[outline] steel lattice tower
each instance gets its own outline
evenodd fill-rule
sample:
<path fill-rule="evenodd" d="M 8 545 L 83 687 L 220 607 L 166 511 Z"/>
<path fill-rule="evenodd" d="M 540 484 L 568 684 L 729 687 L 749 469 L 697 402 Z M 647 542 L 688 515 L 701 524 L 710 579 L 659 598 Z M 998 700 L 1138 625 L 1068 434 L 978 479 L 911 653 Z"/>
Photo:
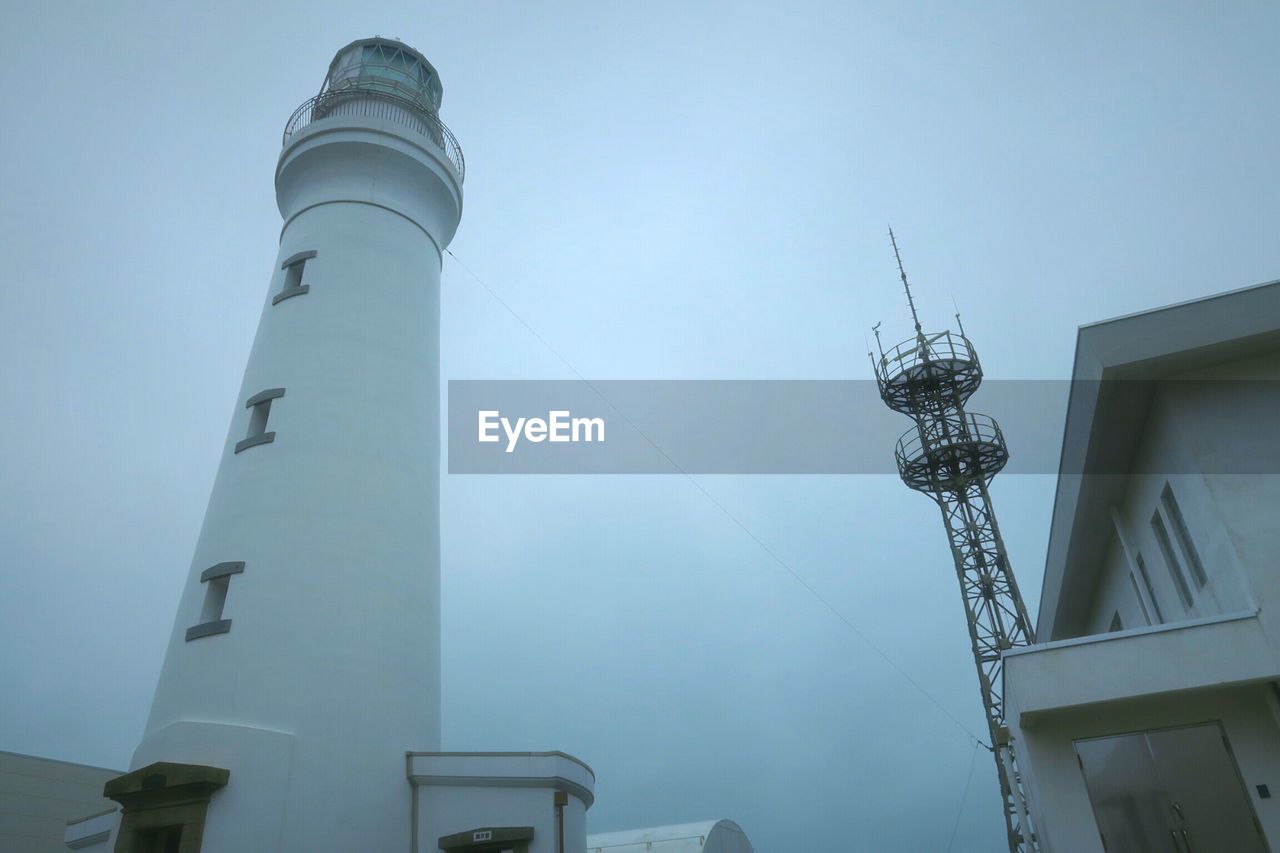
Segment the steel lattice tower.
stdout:
<path fill-rule="evenodd" d="M 880 395 L 889 408 L 910 416 L 916 423 L 898 440 L 895 457 L 902 480 L 911 488 L 932 496 L 941 511 L 960 586 L 1003 802 L 1010 851 L 1028 853 L 1037 849 L 1004 714 L 1002 652 L 1034 642 L 1033 629 L 1007 557 L 987 486 L 1008 461 L 1008 451 L 1000 426 L 990 416 L 966 413 L 964 405 L 981 383 L 982 371 L 977 355 L 963 330 L 923 333 L 892 230 L 890 235 L 915 327 L 914 337 L 886 351 L 880 345 L 879 323 L 875 330 L 880 357 L 872 356 Z"/>

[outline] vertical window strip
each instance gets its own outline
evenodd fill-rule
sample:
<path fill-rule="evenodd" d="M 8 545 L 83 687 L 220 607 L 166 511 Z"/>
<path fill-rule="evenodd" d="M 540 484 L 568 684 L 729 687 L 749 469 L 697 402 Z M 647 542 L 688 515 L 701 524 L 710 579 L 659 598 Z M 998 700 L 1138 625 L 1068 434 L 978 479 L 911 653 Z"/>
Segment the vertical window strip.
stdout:
<path fill-rule="evenodd" d="M 200 618 L 200 624 L 216 622 L 222 619 L 230 577 L 224 576 L 210 580 L 206 584 L 206 593 Z"/>
<path fill-rule="evenodd" d="M 1166 483 L 1161 496 L 1161 503 L 1173 527 L 1173 531 L 1180 547 L 1190 566 L 1192 575 L 1198 587 L 1205 587 L 1208 581 L 1206 572 L 1200 557 L 1186 525 L 1185 520 L 1171 488 L 1170 484 Z"/>
<path fill-rule="evenodd" d="M 1146 624 L 1151 625 L 1152 623 L 1150 613 L 1139 589 L 1138 581 L 1133 571 L 1129 571 L 1129 576 L 1134 594 Z"/>
<path fill-rule="evenodd" d="M 253 406 L 251 410 L 250 423 L 248 428 L 247 437 L 252 438 L 262 435 L 266 431 L 266 427 L 269 417 L 271 402 L 269 399 Z"/>
<path fill-rule="evenodd" d="M 1149 625 L 1152 624 L 1152 611 L 1155 616 L 1155 623 L 1163 623 L 1164 619 L 1142 553 L 1134 548 L 1125 531 L 1125 525 L 1115 506 L 1112 506 L 1110 512 L 1115 534 L 1124 554 L 1130 565 L 1130 578 L 1143 615 Z M 1138 579 L 1140 579 L 1142 589 L 1138 589 Z M 1141 592 L 1145 591 L 1145 598 Z"/>
<path fill-rule="evenodd" d="M 1167 529 L 1158 510 L 1152 517 L 1151 524 L 1169 572 L 1174 582 L 1183 605 L 1189 611 L 1192 606 L 1192 597 L 1181 564 L 1174 551 Z"/>
<path fill-rule="evenodd" d="M 1156 620 L 1159 624 L 1164 622 L 1163 616 L 1160 609 L 1159 603 L 1155 595 L 1153 586 L 1142 554 L 1139 551 L 1135 556 L 1135 561 L 1149 600 L 1155 613 Z"/>

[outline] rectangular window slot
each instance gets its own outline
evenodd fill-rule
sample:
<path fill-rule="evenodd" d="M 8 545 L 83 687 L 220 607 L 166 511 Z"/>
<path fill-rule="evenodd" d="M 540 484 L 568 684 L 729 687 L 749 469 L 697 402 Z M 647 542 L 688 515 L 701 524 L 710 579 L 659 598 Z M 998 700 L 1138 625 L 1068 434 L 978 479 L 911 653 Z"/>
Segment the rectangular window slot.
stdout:
<path fill-rule="evenodd" d="M 1173 532 L 1190 567 L 1192 575 L 1199 587 L 1203 588 L 1208 582 L 1207 575 L 1200 557 L 1186 525 L 1183 515 L 1169 484 L 1166 482 L 1161 497 L 1161 503 L 1173 527 Z"/>
<path fill-rule="evenodd" d="M 281 290 L 273 296 L 272 305 L 277 304 L 286 299 L 309 292 L 309 285 L 302 282 L 304 268 L 307 260 L 316 257 L 317 252 L 313 250 L 296 253 L 282 263 L 282 268 L 285 272 L 284 282 Z"/>
<path fill-rule="evenodd" d="M 223 613 L 230 581 L 233 575 L 243 572 L 244 562 L 223 562 L 205 570 L 201 575 L 201 582 L 206 584 L 205 595 L 201 611 L 199 623 L 189 628 L 186 633 L 186 641 L 208 636 L 229 632 L 232 620 L 223 618 Z"/>
<path fill-rule="evenodd" d="M 1154 610 L 1156 620 L 1159 624 L 1164 622 L 1162 613 L 1154 592 L 1154 588 L 1149 575 L 1145 561 L 1141 553 L 1136 554 L 1135 559 L 1139 573 L 1143 582 L 1143 586 Z"/>
<path fill-rule="evenodd" d="M 1151 525 L 1170 574 L 1184 607 L 1189 611 L 1192 606 L 1192 598 L 1182 566 L 1175 553 L 1162 517 L 1158 511 L 1152 515 Z"/>
<path fill-rule="evenodd" d="M 280 388 L 266 390 L 255 395 L 246 402 L 246 408 L 251 410 L 248 429 L 246 437 L 235 445 L 236 454 L 250 447 L 272 442 L 276 433 L 266 431 L 272 400 L 284 396 L 286 389 Z"/>
<path fill-rule="evenodd" d="M 1129 576 L 1135 597 L 1139 605 L 1140 610 L 1147 625 L 1152 624 L 1151 616 L 1145 601 L 1139 589 L 1138 582 L 1136 575 L 1131 571 Z"/>
<path fill-rule="evenodd" d="M 221 621 L 226 598 L 226 594 L 229 586 L 229 578 L 223 577 L 207 582 L 206 587 L 206 593 L 200 620 L 201 625 Z"/>

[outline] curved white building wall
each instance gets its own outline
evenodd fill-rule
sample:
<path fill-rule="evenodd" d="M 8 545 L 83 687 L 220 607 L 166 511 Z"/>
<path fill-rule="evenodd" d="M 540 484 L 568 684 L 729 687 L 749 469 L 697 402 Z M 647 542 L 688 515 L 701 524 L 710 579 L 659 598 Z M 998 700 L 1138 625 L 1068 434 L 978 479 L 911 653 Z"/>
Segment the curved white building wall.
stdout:
<path fill-rule="evenodd" d="M 411 795 L 403 773 L 406 749 L 439 749 L 440 712 L 438 467 L 439 463 L 439 289 L 442 248 L 451 240 L 461 213 L 461 185 L 452 165 L 430 139 L 389 121 L 337 115 L 316 122 L 291 136 L 280 158 L 276 184 L 284 227 L 261 317 L 142 743 L 133 757 L 132 769 L 159 761 L 209 765 L 230 770 L 230 782 L 210 800 L 202 850 L 221 853 L 257 850 L 306 851 L 399 850 L 409 843 Z M 264 392 L 271 394 L 268 411 L 245 404 Z M 225 585 L 225 604 L 209 601 L 214 584 Z M 283 266 L 302 255 L 301 275 Z"/>
<path fill-rule="evenodd" d="M 587 853 L 672 853 L 754 853 L 754 849 L 743 830 L 732 820 L 720 820 L 590 835 L 587 839 Z"/>

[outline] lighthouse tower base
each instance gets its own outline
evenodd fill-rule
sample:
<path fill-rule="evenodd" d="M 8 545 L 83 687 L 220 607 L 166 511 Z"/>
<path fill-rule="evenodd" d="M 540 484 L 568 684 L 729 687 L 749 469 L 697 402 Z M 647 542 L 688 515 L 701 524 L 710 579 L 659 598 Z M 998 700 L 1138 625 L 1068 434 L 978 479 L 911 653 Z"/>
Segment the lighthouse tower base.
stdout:
<path fill-rule="evenodd" d="M 586 813 L 594 801 L 595 774 L 585 763 L 562 752 L 407 752 L 402 791 L 411 801 L 409 825 L 385 833 L 410 838 L 412 853 L 586 853 Z M 63 840 L 70 849 L 101 853 L 197 853 L 202 849 L 206 819 L 212 799 L 233 794 L 234 780 L 227 769 L 197 764 L 154 762 L 109 781 L 104 793 L 122 806 L 112 813 L 96 815 L 69 825 Z M 277 848 L 283 839 L 272 837 L 280 818 L 263 812 L 261 825 L 241 827 L 262 836 L 264 850 Z M 348 781 L 357 787 L 372 784 L 356 775 Z"/>

